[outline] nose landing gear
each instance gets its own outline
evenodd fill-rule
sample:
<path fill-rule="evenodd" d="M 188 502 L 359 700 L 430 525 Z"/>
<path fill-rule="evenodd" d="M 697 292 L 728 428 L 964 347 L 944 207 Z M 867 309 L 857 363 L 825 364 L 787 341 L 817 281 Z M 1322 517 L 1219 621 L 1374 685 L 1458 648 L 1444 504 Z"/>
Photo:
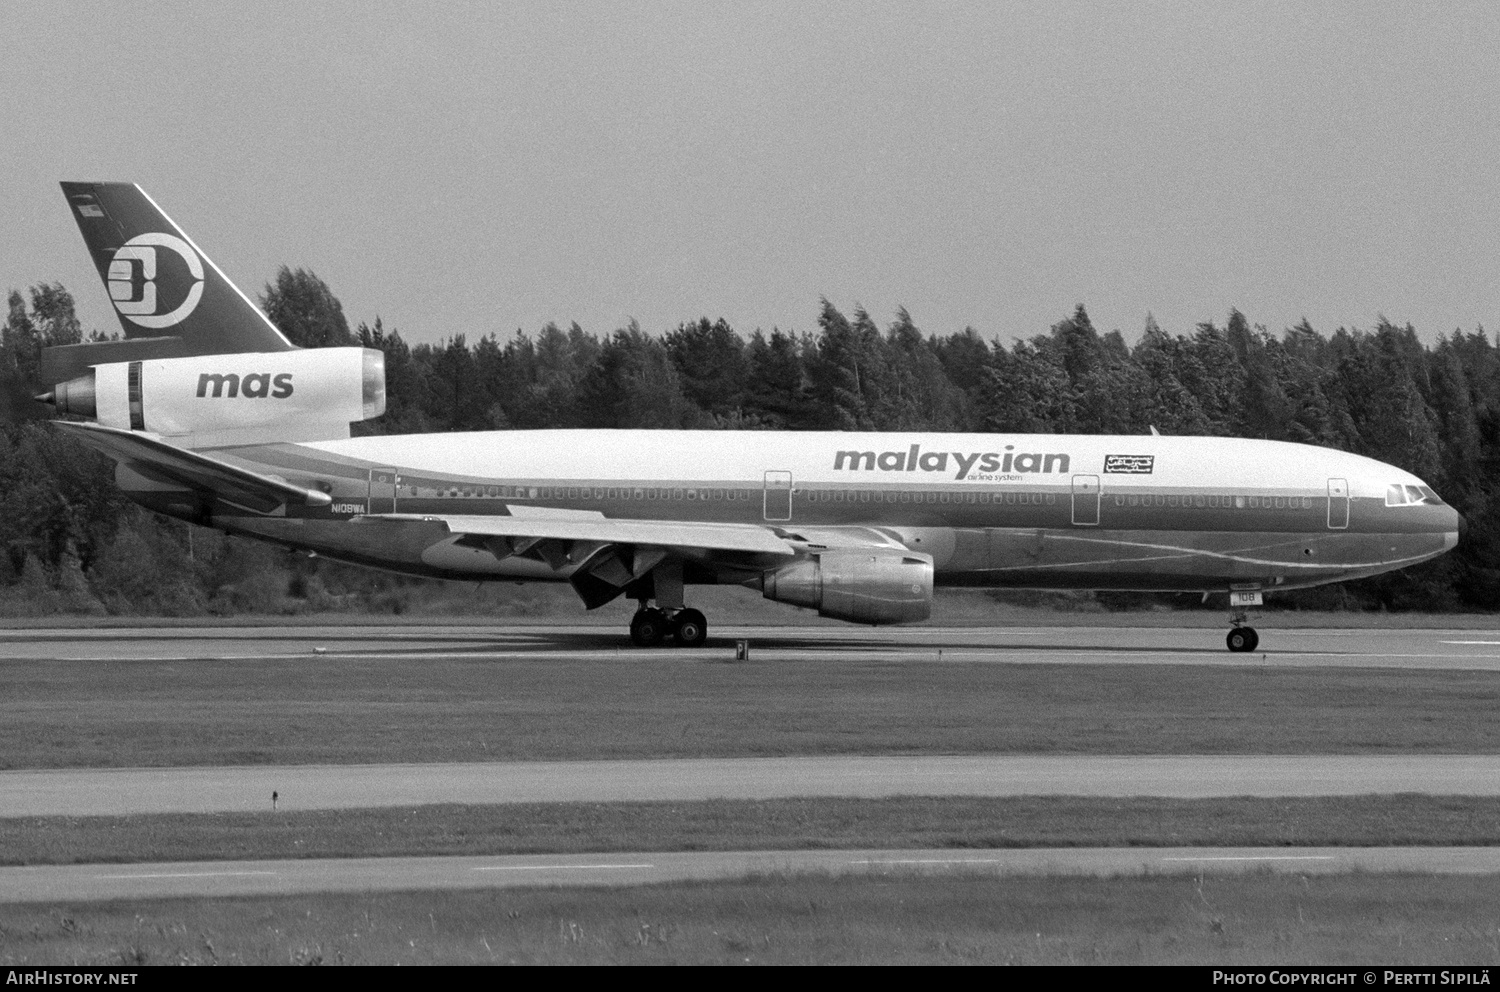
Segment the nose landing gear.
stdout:
<path fill-rule="evenodd" d="M 1232 626 L 1226 637 L 1226 645 L 1229 651 L 1239 653 L 1253 651 L 1258 645 L 1258 634 L 1254 628 L 1247 625 L 1248 613 L 1246 609 L 1237 607 L 1232 609 L 1230 619 Z"/>
<path fill-rule="evenodd" d="M 1226 637 L 1226 645 L 1231 652 L 1251 652 L 1258 646 L 1258 635 L 1254 628 L 1247 626 L 1237 626 L 1230 631 Z"/>

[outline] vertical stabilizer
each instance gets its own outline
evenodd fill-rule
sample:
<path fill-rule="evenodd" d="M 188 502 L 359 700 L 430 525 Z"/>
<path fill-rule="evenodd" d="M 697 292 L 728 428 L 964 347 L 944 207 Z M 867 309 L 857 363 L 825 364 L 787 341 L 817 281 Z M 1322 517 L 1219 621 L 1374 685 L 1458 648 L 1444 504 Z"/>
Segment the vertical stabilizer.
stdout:
<path fill-rule="evenodd" d="M 49 382 L 65 381 L 86 367 L 101 363 L 214 354 L 261 353 L 290 350 L 295 347 L 138 186 L 130 183 L 64 182 L 60 184 L 124 331 L 124 340 L 51 348 L 42 355 L 42 378 Z"/>

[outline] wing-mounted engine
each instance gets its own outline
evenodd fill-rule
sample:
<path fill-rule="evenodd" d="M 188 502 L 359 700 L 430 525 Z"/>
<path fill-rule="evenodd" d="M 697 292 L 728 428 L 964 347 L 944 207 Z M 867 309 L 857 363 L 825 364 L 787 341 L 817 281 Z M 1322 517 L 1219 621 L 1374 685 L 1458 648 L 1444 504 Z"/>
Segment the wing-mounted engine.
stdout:
<path fill-rule="evenodd" d="M 817 610 L 821 616 L 871 625 L 924 621 L 930 616 L 933 591 L 933 558 L 914 552 L 875 550 L 833 550 L 813 555 L 763 575 L 760 582 L 764 598 Z"/>
<path fill-rule="evenodd" d="M 384 356 L 380 350 L 351 347 L 199 356 L 98 364 L 77 378 L 59 384 L 38 399 L 54 405 L 58 412 L 93 418 L 103 426 L 154 433 L 188 448 L 281 441 L 292 442 L 348 438 L 350 423 L 380 416 L 385 410 Z"/>

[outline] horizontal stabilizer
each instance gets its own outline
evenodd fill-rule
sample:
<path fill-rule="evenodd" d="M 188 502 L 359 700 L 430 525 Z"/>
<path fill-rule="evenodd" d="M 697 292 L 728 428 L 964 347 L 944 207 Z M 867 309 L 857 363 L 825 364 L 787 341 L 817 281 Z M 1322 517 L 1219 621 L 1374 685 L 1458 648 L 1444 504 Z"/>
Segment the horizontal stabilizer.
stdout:
<path fill-rule="evenodd" d="M 167 336 L 117 340 L 48 347 L 42 350 L 39 366 L 38 380 L 39 384 L 58 384 L 77 378 L 95 365 L 184 357 L 192 354 L 183 338 Z"/>
<path fill-rule="evenodd" d="M 324 506 L 331 504 L 331 497 L 320 491 L 307 489 L 235 466 L 208 456 L 179 448 L 141 433 L 92 424 L 55 421 L 54 426 L 146 477 L 206 493 L 255 512 L 270 513 L 285 504 Z"/>

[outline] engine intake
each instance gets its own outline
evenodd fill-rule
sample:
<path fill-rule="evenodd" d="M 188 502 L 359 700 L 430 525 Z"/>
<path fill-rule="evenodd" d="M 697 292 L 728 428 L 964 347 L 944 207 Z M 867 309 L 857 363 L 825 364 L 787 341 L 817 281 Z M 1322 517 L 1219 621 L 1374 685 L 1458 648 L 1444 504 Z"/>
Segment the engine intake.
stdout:
<path fill-rule="evenodd" d="M 933 562 L 930 556 L 911 552 L 865 551 L 826 551 L 762 575 L 761 586 L 765 599 L 816 609 L 821 616 L 858 623 L 877 625 L 913 622 L 929 619 L 933 592 Z"/>

